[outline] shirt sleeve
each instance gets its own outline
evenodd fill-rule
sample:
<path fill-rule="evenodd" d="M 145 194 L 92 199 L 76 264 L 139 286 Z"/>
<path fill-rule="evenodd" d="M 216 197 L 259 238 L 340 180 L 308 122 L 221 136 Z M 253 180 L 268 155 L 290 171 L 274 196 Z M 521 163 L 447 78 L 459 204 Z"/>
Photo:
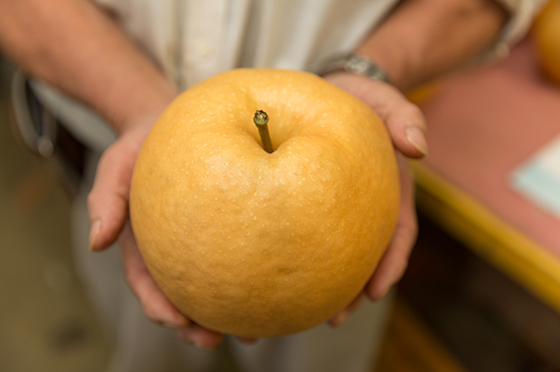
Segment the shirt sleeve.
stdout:
<path fill-rule="evenodd" d="M 510 47 L 525 36 L 532 24 L 534 19 L 538 14 L 546 3 L 548 0 L 493 0 L 503 6 L 510 15 L 509 19 L 501 33 L 494 47 L 494 53 L 496 57 L 502 57 L 508 54 Z"/>

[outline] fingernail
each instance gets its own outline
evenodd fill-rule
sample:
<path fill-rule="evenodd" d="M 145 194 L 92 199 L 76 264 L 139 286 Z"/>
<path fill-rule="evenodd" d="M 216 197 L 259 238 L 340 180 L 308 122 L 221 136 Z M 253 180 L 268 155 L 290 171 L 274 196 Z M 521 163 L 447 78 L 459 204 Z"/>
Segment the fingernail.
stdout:
<path fill-rule="evenodd" d="M 343 312 L 338 314 L 333 318 L 331 320 L 329 323 L 330 323 L 332 327 L 338 327 L 345 323 L 347 321 L 349 314 L 349 313 L 345 311 Z"/>
<path fill-rule="evenodd" d="M 195 338 L 193 334 L 189 328 L 185 329 L 180 329 L 178 330 L 179 338 L 185 343 L 195 347 L 202 350 L 212 350 L 214 349 L 205 345 Z"/>
<path fill-rule="evenodd" d="M 382 286 L 384 287 L 374 288 L 376 289 L 371 289 L 368 294 L 369 298 L 374 302 L 379 301 L 385 297 L 388 293 L 391 288 L 386 286 Z"/>
<path fill-rule="evenodd" d="M 425 156 L 428 152 L 428 147 L 427 142 L 424 131 L 423 131 L 418 127 L 411 125 L 406 128 L 406 137 L 409 143 Z"/>
<path fill-rule="evenodd" d="M 97 219 L 92 222 L 90 230 L 89 241 L 89 250 L 94 252 L 95 248 L 95 244 L 97 240 L 98 236 L 100 232 L 101 220 Z"/>
<path fill-rule="evenodd" d="M 215 349 L 211 347 L 205 345 L 199 341 L 191 338 L 187 338 L 186 340 L 188 344 L 189 344 L 199 349 L 208 351 L 213 350 Z"/>

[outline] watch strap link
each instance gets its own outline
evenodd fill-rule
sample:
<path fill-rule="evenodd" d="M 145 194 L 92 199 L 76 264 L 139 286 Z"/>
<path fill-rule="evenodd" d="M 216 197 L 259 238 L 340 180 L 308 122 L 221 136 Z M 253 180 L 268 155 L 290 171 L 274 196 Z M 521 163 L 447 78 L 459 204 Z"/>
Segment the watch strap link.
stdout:
<path fill-rule="evenodd" d="M 331 63 L 331 68 L 321 75 L 340 70 L 365 76 L 371 79 L 391 84 L 391 82 L 387 73 L 383 68 L 368 58 L 364 56 L 354 53 L 348 55 L 332 64 Z"/>

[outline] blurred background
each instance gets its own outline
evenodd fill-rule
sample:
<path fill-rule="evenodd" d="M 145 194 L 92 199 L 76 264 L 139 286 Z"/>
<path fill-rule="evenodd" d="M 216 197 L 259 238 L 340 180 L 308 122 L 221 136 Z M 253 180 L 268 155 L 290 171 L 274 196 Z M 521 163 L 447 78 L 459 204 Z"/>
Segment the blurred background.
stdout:
<path fill-rule="evenodd" d="M 9 95 L 10 81 L 14 68 L 5 58 L 0 57 L 0 314 L 0 372 L 49 371 L 102 371 L 109 355 L 109 345 L 84 295 L 75 273 L 71 255 L 70 238 L 70 200 L 42 161 L 18 144 L 12 132 L 9 117 Z"/>
<path fill-rule="evenodd" d="M 560 301 L 560 283 L 557 279 L 560 258 L 553 255 L 545 259 L 556 271 L 545 278 L 537 266 L 535 277 L 544 278 L 545 284 L 524 283 L 524 261 L 509 267 L 501 257 L 508 257 L 511 251 L 488 247 L 482 253 L 465 232 L 451 225 L 454 218 L 450 211 L 435 213 L 430 203 L 441 194 L 441 189 L 433 189 L 419 177 L 419 198 L 420 235 L 407 272 L 398 289 L 398 298 L 377 368 L 382 372 L 467 372 L 545 372 L 560 371 Z M 92 310 L 74 270 L 70 238 L 70 201 L 56 177 L 48 170 L 43 161 L 20 146 L 11 131 L 9 111 L 9 92 L 13 66 L 0 55 L 0 372 L 103 371 L 110 357 L 111 346 Z M 553 85 L 550 81 L 560 66 L 560 18 L 555 19 L 542 42 L 556 44 L 547 52 L 551 73 L 545 78 L 533 63 L 531 76 L 543 86 L 551 100 L 560 108 L 560 85 Z M 446 91 L 439 83 L 413 96 L 422 104 L 442 90 L 452 96 L 454 85 Z M 560 135 L 560 113 L 546 115 Z M 533 32 L 524 53 L 537 54 L 535 39 Z M 511 66 L 506 63 L 486 72 L 501 74 Z M 560 231 L 560 219 L 547 217 L 556 228 L 554 236 Z M 234 367 L 226 363 L 219 368 L 224 371 L 233 371 Z M 466 218 L 478 219 L 480 215 L 466 212 Z M 461 91 L 460 79 L 455 82 Z M 437 163 L 428 161 L 428 167 Z"/>

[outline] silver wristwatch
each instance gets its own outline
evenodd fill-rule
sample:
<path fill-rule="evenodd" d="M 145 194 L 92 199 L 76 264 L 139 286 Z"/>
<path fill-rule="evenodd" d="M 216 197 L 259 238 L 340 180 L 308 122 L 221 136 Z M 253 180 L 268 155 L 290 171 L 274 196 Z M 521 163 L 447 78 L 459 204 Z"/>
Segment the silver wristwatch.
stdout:
<path fill-rule="evenodd" d="M 374 62 L 366 57 L 353 53 L 333 63 L 328 70 L 320 75 L 322 75 L 339 70 L 343 70 L 349 72 L 365 76 L 369 78 L 391 84 L 389 77 L 385 70 Z"/>

